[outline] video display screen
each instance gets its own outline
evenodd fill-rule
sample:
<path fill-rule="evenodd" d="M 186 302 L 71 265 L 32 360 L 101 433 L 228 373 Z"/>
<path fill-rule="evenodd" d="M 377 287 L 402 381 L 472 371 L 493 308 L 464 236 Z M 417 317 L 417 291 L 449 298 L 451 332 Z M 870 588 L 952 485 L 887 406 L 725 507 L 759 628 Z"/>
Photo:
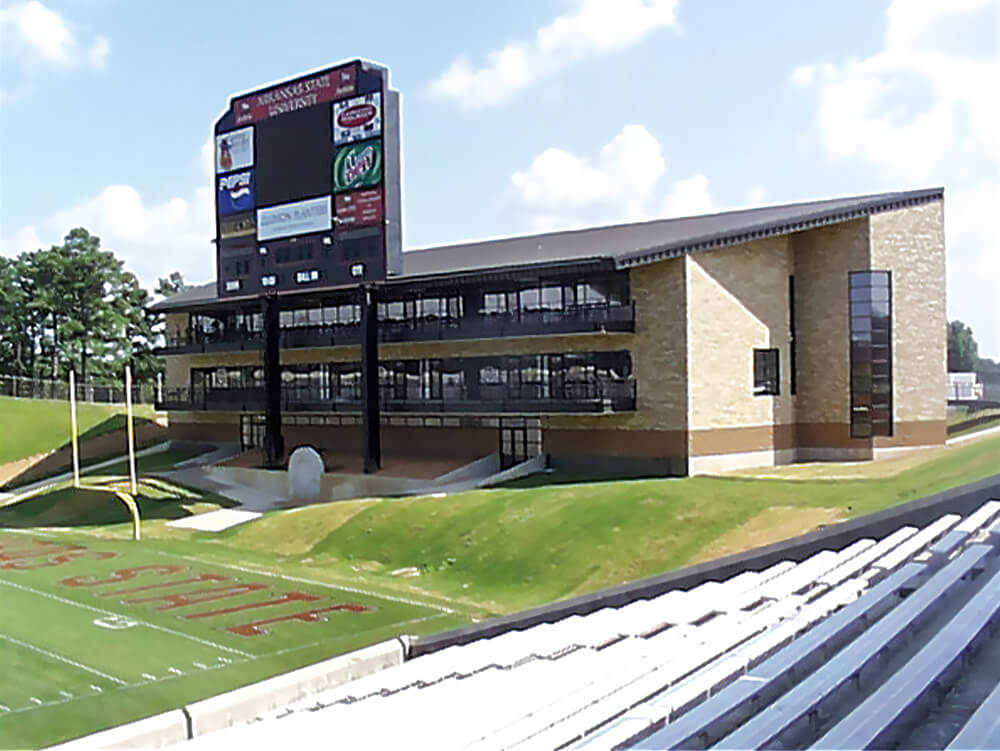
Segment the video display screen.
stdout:
<path fill-rule="evenodd" d="M 334 154 L 331 132 L 331 113 L 329 107 L 312 107 L 263 120 L 254 125 L 257 131 L 256 178 L 256 201 L 258 206 L 290 202 L 309 197 L 332 192 L 331 168 Z"/>

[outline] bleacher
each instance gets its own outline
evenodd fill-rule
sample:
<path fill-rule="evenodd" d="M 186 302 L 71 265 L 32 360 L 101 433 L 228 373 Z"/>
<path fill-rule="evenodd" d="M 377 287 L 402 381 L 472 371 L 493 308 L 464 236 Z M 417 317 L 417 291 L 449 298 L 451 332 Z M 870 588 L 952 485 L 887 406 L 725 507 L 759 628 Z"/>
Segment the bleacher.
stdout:
<path fill-rule="evenodd" d="M 315 695 L 272 714 L 186 742 L 190 748 L 265 748 L 322 744 L 337 748 L 515 749 L 832 748 L 907 746 L 908 734 L 929 721 L 928 707 L 940 707 L 950 689 L 977 671 L 1000 683 L 1000 645 L 991 647 L 1000 612 L 1000 501 L 989 500 L 967 514 L 942 514 L 924 524 L 902 524 L 877 539 L 867 536 L 792 560 L 644 598 L 453 645 Z M 946 729 L 940 748 L 986 748 L 1000 745 L 1000 687 L 963 710 L 959 724 Z"/>

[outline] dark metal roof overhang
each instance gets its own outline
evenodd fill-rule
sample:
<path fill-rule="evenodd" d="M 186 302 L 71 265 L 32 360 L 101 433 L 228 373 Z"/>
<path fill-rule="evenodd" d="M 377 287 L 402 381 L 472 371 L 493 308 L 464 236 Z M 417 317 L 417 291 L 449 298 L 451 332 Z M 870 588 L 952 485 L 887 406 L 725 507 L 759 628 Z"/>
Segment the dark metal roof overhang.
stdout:
<path fill-rule="evenodd" d="M 547 277 L 554 278 L 572 275 L 615 271 L 614 259 L 609 256 L 525 264 L 516 264 L 452 272 L 441 272 L 418 275 L 400 275 L 372 285 L 392 293 L 423 290 L 445 290 L 474 283 L 532 281 Z M 207 297 L 174 301 L 168 298 L 149 307 L 155 312 L 171 313 L 194 312 L 208 315 L 226 313 L 259 305 L 261 295 L 249 295 L 223 298 Z M 281 294 L 281 299 L 293 305 L 313 303 L 356 292 L 360 285 L 340 285 Z"/>
<path fill-rule="evenodd" d="M 935 188 L 922 191 L 913 191 L 902 197 L 859 205 L 846 210 L 820 211 L 802 214 L 791 221 L 762 223 L 756 226 L 747 226 L 734 231 L 722 232 L 660 245 L 621 255 L 615 258 L 615 267 L 622 269 L 678 257 L 697 252 L 719 249 L 752 241 L 795 233 L 855 220 L 876 214 L 923 204 L 943 199 L 943 188 Z"/>

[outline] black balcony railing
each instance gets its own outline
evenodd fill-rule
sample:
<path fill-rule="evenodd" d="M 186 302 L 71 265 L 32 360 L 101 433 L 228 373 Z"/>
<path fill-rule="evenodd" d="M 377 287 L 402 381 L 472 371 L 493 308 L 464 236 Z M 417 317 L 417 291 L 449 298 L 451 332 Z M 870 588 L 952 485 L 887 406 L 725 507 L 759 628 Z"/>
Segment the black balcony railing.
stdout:
<path fill-rule="evenodd" d="M 634 411 L 636 407 L 636 383 L 630 380 L 622 382 L 604 382 L 563 385 L 557 390 L 538 384 L 527 384 L 514 387 L 502 384 L 481 384 L 476 389 L 463 386 L 444 387 L 440 393 L 427 396 L 398 393 L 389 385 L 380 386 L 381 411 L 424 413 L 430 412 L 475 413 L 609 413 Z M 194 389 L 184 387 L 163 389 L 163 399 L 156 404 L 157 409 L 205 411 L 237 411 L 258 412 L 264 409 L 265 393 L 263 387 L 232 389 Z M 356 389 L 338 393 L 326 388 L 287 386 L 282 389 L 282 410 L 286 412 L 359 412 L 363 409 L 360 394 Z"/>
<path fill-rule="evenodd" d="M 480 314 L 459 318 L 426 318 L 411 320 L 386 320 L 379 323 L 380 339 L 385 342 L 411 342 L 441 340 L 482 339 L 521 336 L 597 332 L 632 332 L 635 328 L 635 302 L 624 305 L 578 307 L 562 310 L 521 311 L 517 313 Z M 213 331 L 169 332 L 164 346 L 158 350 L 162 354 L 178 354 L 257 350 L 263 347 L 263 332 L 238 328 Z M 281 348 L 325 347 L 341 345 L 355 345 L 361 342 L 360 323 L 288 327 L 281 330 Z"/>

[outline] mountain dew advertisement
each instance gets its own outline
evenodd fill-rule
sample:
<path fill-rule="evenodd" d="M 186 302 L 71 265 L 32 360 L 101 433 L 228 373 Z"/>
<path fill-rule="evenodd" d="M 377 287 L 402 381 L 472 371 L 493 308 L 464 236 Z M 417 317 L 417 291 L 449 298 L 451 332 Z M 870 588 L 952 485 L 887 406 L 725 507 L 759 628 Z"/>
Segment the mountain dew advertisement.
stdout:
<path fill-rule="evenodd" d="M 338 192 L 379 185 L 382 179 L 383 164 L 382 141 L 371 141 L 348 145 L 337 150 L 333 166 L 333 177 L 334 191 Z"/>

